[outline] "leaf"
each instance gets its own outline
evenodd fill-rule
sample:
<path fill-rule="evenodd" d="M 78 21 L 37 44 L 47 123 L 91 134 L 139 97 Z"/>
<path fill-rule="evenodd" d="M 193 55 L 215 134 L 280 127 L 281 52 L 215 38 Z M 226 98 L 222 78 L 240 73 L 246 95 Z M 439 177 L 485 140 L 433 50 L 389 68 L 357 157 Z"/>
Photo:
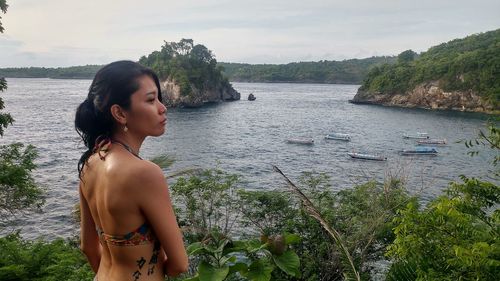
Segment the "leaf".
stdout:
<path fill-rule="evenodd" d="M 215 267 L 204 261 L 202 261 L 199 266 L 198 270 L 199 278 L 200 281 L 223 281 L 227 276 L 229 272 L 229 267 L 227 266 L 220 268 Z"/>
<path fill-rule="evenodd" d="M 220 262 L 220 264 L 226 264 L 228 262 L 234 263 L 236 260 L 237 259 L 236 256 L 226 256 L 222 258 Z"/>
<path fill-rule="evenodd" d="M 205 251 L 204 246 L 201 242 L 196 242 L 191 244 L 186 249 L 189 256 L 195 255 L 200 253 L 201 252 Z"/>
<path fill-rule="evenodd" d="M 300 242 L 301 241 L 301 237 L 299 235 L 295 234 L 285 234 L 285 241 L 286 245 L 288 245 Z"/>
<path fill-rule="evenodd" d="M 190 278 L 184 279 L 181 281 L 198 281 L 200 280 L 198 275 L 195 276 Z"/>
<path fill-rule="evenodd" d="M 277 266 L 283 271 L 290 275 L 294 276 L 295 277 L 300 277 L 300 269 L 299 271 L 300 264 L 300 260 L 298 256 L 294 251 L 290 250 L 289 250 L 280 255 L 273 255 L 272 257 Z"/>
<path fill-rule="evenodd" d="M 271 278 L 271 273 L 274 269 L 274 266 L 267 261 L 263 259 L 259 259 L 259 260 L 253 262 L 248 269 L 248 273 L 242 274 L 247 278 L 252 281 L 269 281 Z"/>
<path fill-rule="evenodd" d="M 230 266 L 230 273 L 239 272 L 241 274 L 243 274 L 247 272 L 248 270 L 248 265 L 240 262 L 241 263 L 235 263 L 234 265 Z"/>
<path fill-rule="evenodd" d="M 175 161 L 176 160 L 172 157 L 168 155 L 159 155 L 161 156 L 157 156 L 150 160 L 152 162 L 159 166 L 162 169 L 170 167 Z"/>

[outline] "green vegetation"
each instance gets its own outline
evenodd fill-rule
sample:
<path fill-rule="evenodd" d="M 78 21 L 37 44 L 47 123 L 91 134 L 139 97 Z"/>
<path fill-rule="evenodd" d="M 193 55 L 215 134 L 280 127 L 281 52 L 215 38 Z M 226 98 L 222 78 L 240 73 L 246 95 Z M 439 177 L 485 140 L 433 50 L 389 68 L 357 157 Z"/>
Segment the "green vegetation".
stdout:
<path fill-rule="evenodd" d="M 374 94 L 378 93 L 391 94 L 402 94 L 413 89 L 417 84 L 433 81 L 438 81 L 440 87 L 447 91 L 463 91 L 472 90 L 480 95 L 485 100 L 496 108 L 500 107 L 500 29 L 470 36 L 463 39 L 456 39 L 431 48 L 419 55 L 410 50 L 401 53 L 396 64 L 374 67 L 365 79 L 360 89 L 362 91 Z"/>
<path fill-rule="evenodd" d="M 65 79 L 92 79 L 95 75 L 98 70 L 103 66 L 101 65 L 88 65 L 84 66 L 63 67 L 55 68 L 36 67 L 14 68 L 0 68 L 0 77 L 25 78 L 42 78 Z"/>
<path fill-rule="evenodd" d="M 156 51 L 147 56 L 143 56 L 139 62 L 157 71 L 162 78 L 171 77 L 183 85 L 184 92 L 189 93 L 188 81 L 197 87 L 209 87 L 218 81 L 224 83 L 228 81 L 245 82 L 278 82 L 313 83 L 360 84 L 366 76 L 371 68 L 385 64 L 391 64 L 396 61 L 396 57 L 376 57 L 338 61 L 300 62 L 279 65 L 267 64 L 260 64 L 254 65 L 250 64 L 217 62 L 209 49 L 202 45 L 193 45 L 192 39 L 184 39 L 179 42 L 166 42 L 160 51 Z M 14 68 L 0 68 L 0 77 L 25 78 L 81 79 L 92 79 L 102 65 L 78 66 L 54 68 L 36 67 Z"/>
<path fill-rule="evenodd" d="M 239 181 L 237 176 L 218 170 L 208 170 L 188 178 L 180 177 L 172 187 L 172 196 L 177 206 L 186 206 L 177 210 L 177 214 L 187 240 L 191 245 L 188 249 L 197 259 L 192 260 L 193 270 L 197 268 L 199 277 L 205 272 L 220 273 L 220 278 L 210 280 L 230 280 L 237 275 L 239 279 L 233 280 L 256 280 L 249 277 L 249 270 L 259 268 L 268 268 L 267 274 L 264 269 L 259 269 L 262 280 L 339 280 L 346 276 L 356 276 L 359 271 L 363 280 L 369 279 L 370 263 L 383 258 L 384 250 L 392 241 L 394 236 L 390 230 L 395 226 L 393 220 L 398 209 L 403 207 L 410 201 L 415 199 L 407 196 L 399 181 L 391 180 L 384 184 L 372 182 L 339 192 L 333 192 L 329 184 L 330 178 L 324 173 L 305 172 L 300 179 L 301 188 L 307 196 L 321 218 L 322 222 L 308 212 L 312 206 L 306 206 L 299 198 L 291 197 L 290 193 L 274 191 L 246 191 L 237 187 Z M 243 224 L 245 232 L 235 232 L 231 229 L 235 222 Z M 325 224 L 339 233 L 336 241 L 325 228 Z M 292 268 L 285 269 L 279 264 L 280 260 L 288 264 L 293 264 Z M 260 241 L 255 239 L 255 235 L 260 236 Z M 354 274 L 350 262 L 354 264 Z M 345 249 L 338 247 L 339 242 Z"/>
<path fill-rule="evenodd" d="M 70 281 L 92 280 L 93 274 L 86 260 L 79 250 L 76 244 L 71 242 L 60 239 L 50 242 L 40 241 L 29 241 L 23 240 L 18 234 L 14 234 L 0 238 L 0 280 L 9 281 L 26 281 L 30 280 L 45 281 L 67 280 Z"/>
<path fill-rule="evenodd" d="M 183 39 L 178 42 L 165 42 L 160 51 L 155 51 L 147 56 L 140 57 L 139 63 L 149 67 L 156 71 L 162 80 L 169 78 L 175 81 L 180 86 L 181 94 L 186 96 L 193 95 L 195 90 L 191 88 L 193 86 L 200 91 L 213 90 L 220 88 L 231 87 L 227 78 L 223 77 L 220 67 L 217 66 L 217 62 L 211 51 L 201 44 L 194 45 L 193 39 Z"/>
<path fill-rule="evenodd" d="M 259 64 L 255 65 L 238 63 L 218 63 L 223 69 L 224 73 L 230 81 L 249 82 L 283 82 L 306 83 L 327 83 L 350 84 L 360 84 L 372 67 L 395 62 L 395 57 L 372 57 L 363 59 L 353 59 L 341 61 L 327 61 L 325 60 L 317 62 L 299 62 L 279 65 L 267 64 Z"/>
<path fill-rule="evenodd" d="M 497 280 L 500 276 L 500 208 L 500 187 L 493 183 L 461 176 L 462 182 L 454 182 L 445 190 L 445 194 L 431 201 L 425 209 L 421 209 L 416 202 L 412 202 L 405 207 L 394 220 L 396 226 L 394 230 L 396 237 L 393 244 L 388 248 L 388 254 L 394 261 L 388 275 L 388 280 Z M 478 143 L 469 142 L 467 146 L 482 145 L 489 145 L 496 153 L 493 164 L 497 165 L 500 136 L 497 126 L 489 125 L 489 135 L 481 133 Z M 498 172 L 491 175 L 498 181 Z"/>
<path fill-rule="evenodd" d="M 43 192 L 40 188 L 36 186 L 34 180 L 31 175 L 31 171 L 36 168 L 33 162 L 37 155 L 36 150 L 33 146 L 29 145 L 25 147 L 20 143 L 12 143 L 14 144 L 0 146 L 0 225 L 13 218 L 15 215 L 39 208 L 43 203 Z M 4 129 L 11 125 L 14 121 L 9 113 L 0 112 L 0 139 L 4 134 Z M 0 92 L 4 91 L 7 87 L 6 79 L 0 78 Z M 0 10 L 5 13 L 8 6 L 4 0 L 0 0 Z M 0 97 L 0 110 L 4 110 L 4 103 Z M 3 32 L 3 28 L 0 28 L 0 32 Z"/>

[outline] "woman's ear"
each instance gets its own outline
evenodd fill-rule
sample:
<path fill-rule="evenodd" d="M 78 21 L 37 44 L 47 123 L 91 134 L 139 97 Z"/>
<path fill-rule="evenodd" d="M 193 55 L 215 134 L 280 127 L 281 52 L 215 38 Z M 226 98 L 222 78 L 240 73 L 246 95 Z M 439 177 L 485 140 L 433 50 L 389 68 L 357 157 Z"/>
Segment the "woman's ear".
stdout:
<path fill-rule="evenodd" d="M 127 117 L 126 113 L 123 108 L 116 104 L 113 104 L 110 109 L 111 113 L 111 114 L 116 121 L 122 125 L 126 125 L 127 123 Z"/>

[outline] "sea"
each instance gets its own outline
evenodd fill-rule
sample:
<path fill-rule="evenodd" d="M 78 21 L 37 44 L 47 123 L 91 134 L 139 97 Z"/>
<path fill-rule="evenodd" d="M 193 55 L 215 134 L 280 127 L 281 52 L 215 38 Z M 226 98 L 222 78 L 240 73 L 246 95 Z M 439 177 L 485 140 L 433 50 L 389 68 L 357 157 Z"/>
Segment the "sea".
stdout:
<path fill-rule="evenodd" d="M 472 176 L 492 181 L 488 176 L 493 168 L 491 163 L 497 152 L 482 146 L 473 147 L 480 153 L 472 158 L 463 141 L 475 139 L 480 130 L 484 131 L 491 116 L 475 113 L 398 108 L 369 105 L 356 105 L 348 102 L 355 94 L 360 85 L 268 83 L 232 83 L 234 88 L 241 93 L 242 100 L 208 104 L 200 108 L 169 108 L 167 114 L 168 121 L 166 134 L 146 139 L 140 151 L 142 158 L 150 159 L 165 154 L 175 159 L 174 165 L 164 169 L 166 176 L 187 169 L 203 169 L 216 168 L 242 176 L 238 188 L 257 190 L 278 190 L 289 192 L 282 176 L 273 171 L 274 164 L 300 187 L 299 180 L 304 172 L 324 173 L 330 177 L 330 188 L 335 191 L 347 189 L 371 180 L 382 182 L 389 177 L 397 177 L 403 180 L 408 192 L 419 195 L 424 203 L 441 194 L 451 181 L 460 181 L 459 175 Z M 78 184 L 77 163 L 84 147 L 74 128 L 74 117 L 77 106 L 85 99 L 91 80 L 75 80 L 8 78 L 8 89 L 0 94 L 5 103 L 5 112 L 9 112 L 15 120 L 0 139 L 0 145 L 18 142 L 34 145 L 38 150 L 37 169 L 32 172 L 36 183 L 45 190 L 46 202 L 41 211 L 17 216 L 15 220 L 0 229 L 0 235 L 19 231 L 23 237 L 52 239 L 56 237 L 68 238 L 77 234 L 78 228 L 72 213 L 78 201 Z M 400 156 L 399 150 L 415 148 L 416 140 L 402 138 L 403 134 L 415 134 L 423 131 L 433 138 L 446 139 L 449 145 L 437 148 L 438 156 Z M 388 160 L 383 162 L 351 159 L 348 152 L 362 152 L 384 155 Z M 330 133 L 345 133 L 351 136 L 351 142 L 329 140 L 323 138 Z M 291 138 L 314 138 L 314 145 L 291 144 L 286 141 Z M 247 101 L 249 93 L 255 94 L 256 101 Z"/>

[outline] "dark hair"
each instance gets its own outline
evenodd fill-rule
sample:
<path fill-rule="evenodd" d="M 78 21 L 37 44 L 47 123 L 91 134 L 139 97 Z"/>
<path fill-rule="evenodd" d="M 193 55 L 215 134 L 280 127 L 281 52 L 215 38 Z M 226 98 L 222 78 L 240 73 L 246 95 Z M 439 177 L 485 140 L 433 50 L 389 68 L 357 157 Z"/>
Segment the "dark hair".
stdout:
<path fill-rule="evenodd" d="M 130 96 L 139 89 L 139 84 L 137 80 L 140 76 L 147 75 L 153 79 L 158 89 L 158 98 L 162 101 L 159 79 L 152 70 L 132 61 L 116 61 L 101 68 L 96 74 L 89 89 L 88 97 L 77 108 L 75 119 L 75 126 L 76 130 L 82 139 L 87 149 L 82 155 L 78 163 L 78 168 L 79 176 L 81 177 L 83 167 L 93 152 L 94 147 L 98 138 L 111 137 L 112 131 L 115 125 L 110 109 L 112 105 L 116 104 L 125 109 L 129 109 L 131 101 Z"/>

